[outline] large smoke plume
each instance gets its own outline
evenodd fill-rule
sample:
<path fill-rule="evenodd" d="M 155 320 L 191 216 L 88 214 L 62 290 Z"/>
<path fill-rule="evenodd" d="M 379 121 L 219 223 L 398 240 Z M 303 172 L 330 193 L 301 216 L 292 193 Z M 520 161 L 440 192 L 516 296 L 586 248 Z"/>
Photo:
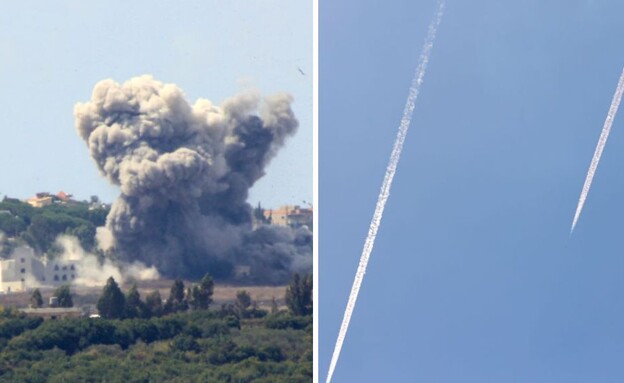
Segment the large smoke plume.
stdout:
<path fill-rule="evenodd" d="M 105 228 L 98 229 L 98 241 L 103 248 L 109 248 L 122 261 L 139 261 L 149 266 L 155 266 L 164 276 L 196 278 L 207 272 L 224 279 L 232 274 L 234 265 L 249 265 L 257 282 L 279 283 L 288 278 L 293 268 L 308 268 L 311 263 L 310 231 L 303 229 L 296 232 L 286 228 L 266 227 L 251 231 L 252 207 L 246 202 L 249 190 L 265 173 L 264 169 L 288 137 L 296 132 L 298 122 L 291 109 L 292 97 L 287 94 L 278 94 L 262 99 L 256 91 L 241 94 L 216 105 L 206 99 L 198 99 L 194 105 L 189 104 L 180 88 L 173 84 L 164 84 L 148 76 L 140 76 L 121 84 L 111 80 L 104 80 L 95 85 L 90 102 L 76 104 L 74 111 L 76 130 L 85 142 L 102 175 L 120 188 L 121 194 L 112 207 Z"/>

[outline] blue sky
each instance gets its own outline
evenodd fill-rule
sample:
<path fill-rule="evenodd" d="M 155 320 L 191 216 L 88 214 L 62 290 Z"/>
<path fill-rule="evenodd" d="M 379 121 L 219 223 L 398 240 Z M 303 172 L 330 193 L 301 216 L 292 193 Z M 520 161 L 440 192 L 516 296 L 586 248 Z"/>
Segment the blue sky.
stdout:
<path fill-rule="evenodd" d="M 67 191 L 84 200 L 97 193 L 104 201 L 113 201 L 119 193 L 101 177 L 74 129 L 73 106 L 76 102 L 87 101 L 96 82 L 105 78 L 123 82 L 132 77 L 147 73 L 164 82 L 178 84 L 193 103 L 199 97 L 219 102 L 252 86 L 264 94 L 285 91 L 295 95 L 293 108 L 300 122 L 300 129 L 273 161 L 264 177 L 251 192 L 250 201 L 268 206 L 312 200 L 312 3 L 277 0 L 250 3 L 245 1 L 139 1 L 127 2 L 119 0 L 92 2 L 69 0 L 50 2 L 30 1 L 0 3 L 0 132 L 0 194 L 24 199 L 39 191 Z M 306 76 L 299 74 L 298 67 L 302 68 Z"/>
<path fill-rule="evenodd" d="M 569 238 L 570 225 L 586 173 L 624 63 L 624 52 L 620 40 L 624 3 L 617 1 L 448 1 L 390 197 L 333 382 L 422 382 L 620 382 L 624 377 L 624 260 L 620 218 L 624 211 L 624 111 L 618 115 L 575 234 Z M 395 2 L 338 0 L 320 2 L 319 207 L 320 224 L 319 273 L 319 372 L 324 381 L 337 334 L 417 60 L 437 3 L 432 0 Z"/>

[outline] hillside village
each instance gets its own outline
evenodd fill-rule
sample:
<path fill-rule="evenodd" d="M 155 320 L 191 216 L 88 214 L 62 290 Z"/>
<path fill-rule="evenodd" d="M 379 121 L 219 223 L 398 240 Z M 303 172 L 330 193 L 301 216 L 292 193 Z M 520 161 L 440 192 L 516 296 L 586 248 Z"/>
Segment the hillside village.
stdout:
<path fill-rule="evenodd" d="M 77 201 L 71 194 L 61 191 L 56 194 L 41 192 L 23 201 L 7 197 L 0 202 L 0 293 L 10 293 L 31 290 L 37 288 L 53 288 L 65 284 L 71 284 L 81 277 L 79 262 L 57 257 L 60 251 L 55 241 L 56 237 L 62 234 L 75 236 L 85 250 L 103 256 L 96 247 L 95 238 L 96 228 L 105 224 L 106 215 L 110 209 L 110 204 L 101 202 L 97 196 L 92 196 L 89 201 Z M 253 226 L 272 225 L 296 228 L 307 226 L 310 230 L 313 226 L 313 207 L 302 207 L 295 205 L 287 205 L 274 209 L 263 209 L 259 204 L 253 211 Z M 249 266 L 237 265 L 235 269 L 235 277 L 241 279 L 249 275 L 250 271 Z"/>
<path fill-rule="evenodd" d="M 101 291 L 102 285 L 82 285 L 80 281 L 82 277 L 80 260 L 59 257 L 59 250 L 54 240 L 59 235 L 68 234 L 76 237 L 85 250 L 103 257 L 103 253 L 96 248 L 94 236 L 96 227 L 104 225 L 107 212 L 112 207 L 93 195 L 88 202 L 75 200 L 71 194 L 62 191 L 55 194 L 43 192 L 25 200 L 4 197 L 0 202 L 0 313 L 2 306 L 16 307 L 24 314 L 45 319 L 81 317 L 97 314 L 95 304 Z M 264 225 L 272 225 L 296 228 L 304 226 L 312 227 L 312 208 L 288 205 L 272 210 L 264 210 L 259 204 L 254 210 L 253 225 L 257 227 Z M 285 286 L 245 287 L 253 293 L 254 307 L 269 309 L 273 305 L 285 308 Z M 173 281 L 167 279 L 140 282 L 138 289 L 143 294 L 157 292 L 165 298 Z M 214 301 L 222 305 L 235 301 L 240 288 L 235 286 L 219 285 L 214 288 Z M 58 293 L 64 289 L 71 293 L 74 303 L 68 308 L 58 303 Z M 32 295 L 34 290 L 44 298 L 37 307 L 32 308 Z M 244 277 L 250 269 L 239 265 L 235 271 Z M 125 283 L 126 288 L 140 281 L 131 280 Z"/>

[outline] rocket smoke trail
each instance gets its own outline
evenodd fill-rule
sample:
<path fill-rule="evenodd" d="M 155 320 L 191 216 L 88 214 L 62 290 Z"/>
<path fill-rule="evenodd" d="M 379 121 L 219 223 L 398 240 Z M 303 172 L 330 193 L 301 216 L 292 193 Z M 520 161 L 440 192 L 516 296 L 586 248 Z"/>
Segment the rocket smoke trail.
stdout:
<path fill-rule="evenodd" d="M 571 228 L 570 235 L 574 230 L 579 218 L 589 191 L 594 176 L 603 151 L 605 146 L 617 111 L 624 91 L 624 69 L 623 69 L 610 107 L 592 160 L 582 190 Z"/>
<path fill-rule="evenodd" d="M 376 235 L 380 224 L 384 209 L 390 193 L 391 186 L 396 170 L 406 135 L 410 124 L 419 90 L 424 77 L 438 27 L 442 19 L 444 8 L 444 0 L 438 2 L 438 11 L 430 25 L 423 49 L 419 58 L 419 62 L 413 78 L 395 142 L 391 154 L 376 206 L 362 253 L 337 339 L 332 357 L 326 382 L 330 382 L 337 363 L 355 305 L 367 266 L 369 258 L 373 248 Z"/>

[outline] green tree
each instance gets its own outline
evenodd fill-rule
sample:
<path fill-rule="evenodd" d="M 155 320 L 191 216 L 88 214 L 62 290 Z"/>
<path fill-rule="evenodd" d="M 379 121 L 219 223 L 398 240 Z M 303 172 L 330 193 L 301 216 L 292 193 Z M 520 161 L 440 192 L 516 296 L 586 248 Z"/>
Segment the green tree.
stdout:
<path fill-rule="evenodd" d="M 236 300 L 235 304 L 237 308 L 240 312 L 244 312 L 251 306 L 252 302 L 251 297 L 247 291 L 245 290 L 239 290 L 236 295 Z"/>
<path fill-rule="evenodd" d="M 279 308 L 276 300 L 275 297 L 272 297 L 271 306 L 271 314 L 275 314 L 279 312 Z"/>
<path fill-rule="evenodd" d="M 112 276 L 109 278 L 97 303 L 97 309 L 102 317 L 114 319 L 123 317 L 125 309 L 125 298 L 122 292 Z"/>
<path fill-rule="evenodd" d="M 256 221 L 261 223 L 264 224 L 270 224 L 270 222 L 265 216 L 265 211 L 266 210 L 261 207 L 260 202 L 258 202 L 258 206 L 253 210 L 253 214 Z"/>
<path fill-rule="evenodd" d="M 192 305 L 194 309 L 206 310 L 212 302 L 212 298 L 214 291 L 214 282 L 212 277 L 207 273 L 201 280 L 199 285 L 194 286 L 192 292 Z"/>
<path fill-rule="evenodd" d="M 89 222 L 84 223 L 79 225 L 66 231 L 70 235 L 75 236 L 79 241 L 82 247 L 87 250 L 91 250 L 94 246 L 95 242 L 96 228 L 93 224 Z"/>
<path fill-rule="evenodd" d="M 313 283 L 311 274 L 304 275 L 302 279 L 299 274 L 295 273 L 292 281 L 286 290 L 286 303 L 291 312 L 295 315 L 311 315 L 313 307 L 312 296 Z"/>
<path fill-rule="evenodd" d="M 170 344 L 173 350 L 186 352 L 187 351 L 199 352 L 201 349 L 194 337 L 188 335 L 182 334 L 175 337 Z"/>
<path fill-rule="evenodd" d="M 20 217 L 14 216 L 10 213 L 6 213 L 2 212 L 4 213 L 0 213 L 0 230 L 7 234 L 10 237 L 16 237 L 27 229 L 27 225 L 25 221 Z"/>
<path fill-rule="evenodd" d="M 43 306 L 43 299 L 40 291 L 38 288 L 33 291 L 30 301 L 32 307 L 35 308 L 39 308 Z"/>
<path fill-rule="evenodd" d="M 145 317 L 146 311 L 145 304 L 141 301 L 140 294 L 135 283 L 131 287 L 127 293 L 125 299 L 125 317 L 130 318 Z"/>
<path fill-rule="evenodd" d="M 183 281 L 177 278 L 172 285 L 170 290 L 170 294 L 164 307 L 164 311 L 167 313 L 171 313 L 180 311 L 184 311 L 188 309 L 188 303 L 185 298 L 185 289 Z"/>
<path fill-rule="evenodd" d="M 59 307 L 73 307 L 73 302 L 71 293 L 69 285 L 63 285 L 61 286 L 55 290 L 54 296 L 56 296 L 58 300 L 58 303 Z"/>
<path fill-rule="evenodd" d="M 187 292 L 188 302 L 190 306 L 193 310 L 195 310 L 199 309 L 199 302 L 200 290 L 198 285 L 194 285 L 191 289 L 187 289 Z"/>
<path fill-rule="evenodd" d="M 30 205 L 17 199 L 11 198 L 5 196 L 0 205 L 0 210 L 6 210 L 10 212 L 14 216 L 22 218 L 27 224 L 31 224 L 31 219 L 35 214 L 36 209 Z"/>
<path fill-rule="evenodd" d="M 160 316 L 163 311 L 162 303 L 162 299 L 160 294 L 158 290 L 156 290 L 146 296 L 146 300 L 145 304 L 147 316 Z"/>
<path fill-rule="evenodd" d="M 169 299 L 176 302 L 182 302 L 184 299 L 185 293 L 184 284 L 182 280 L 178 279 L 176 279 L 172 285 L 170 291 L 170 295 Z"/>

